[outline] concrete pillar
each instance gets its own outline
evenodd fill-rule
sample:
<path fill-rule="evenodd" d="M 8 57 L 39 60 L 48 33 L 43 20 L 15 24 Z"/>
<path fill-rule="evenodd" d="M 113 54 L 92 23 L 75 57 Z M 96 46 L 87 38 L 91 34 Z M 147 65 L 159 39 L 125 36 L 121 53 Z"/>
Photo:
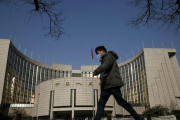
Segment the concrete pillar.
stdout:
<path fill-rule="evenodd" d="M 74 88 L 72 91 L 72 120 L 74 119 Z"/>
<path fill-rule="evenodd" d="M 113 104 L 113 108 L 112 115 L 114 118 L 116 113 L 115 110 L 115 99 L 114 97 Z"/>
<path fill-rule="evenodd" d="M 85 77 L 85 72 L 82 72 L 82 76 Z"/>
<path fill-rule="evenodd" d="M 97 104 L 98 95 L 97 97 L 98 93 L 97 95 L 98 90 L 95 90 L 95 115 L 96 115 L 98 103 Z"/>
<path fill-rule="evenodd" d="M 54 115 L 53 117 L 53 106 L 54 98 L 53 100 L 54 92 L 55 91 L 50 91 L 52 92 L 51 97 L 50 110 L 50 119 L 53 119 Z"/>
<path fill-rule="evenodd" d="M 70 77 L 70 71 L 67 71 L 67 77 Z"/>

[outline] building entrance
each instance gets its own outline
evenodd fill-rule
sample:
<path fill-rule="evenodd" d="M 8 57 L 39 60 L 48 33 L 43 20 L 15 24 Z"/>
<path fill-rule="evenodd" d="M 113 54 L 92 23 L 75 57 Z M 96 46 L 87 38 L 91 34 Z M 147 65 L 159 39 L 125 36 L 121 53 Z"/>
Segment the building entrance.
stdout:
<path fill-rule="evenodd" d="M 77 120 L 85 120 L 86 116 L 88 119 L 88 120 L 92 118 L 93 114 L 93 112 L 91 111 L 85 110 L 87 111 L 75 111 L 74 114 L 74 119 Z"/>
<path fill-rule="evenodd" d="M 54 112 L 54 119 L 59 119 L 62 120 L 60 119 L 65 120 L 71 120 L 72 118 L 72 112 L 70 111 L 57 111 L 59 112 Z"/>

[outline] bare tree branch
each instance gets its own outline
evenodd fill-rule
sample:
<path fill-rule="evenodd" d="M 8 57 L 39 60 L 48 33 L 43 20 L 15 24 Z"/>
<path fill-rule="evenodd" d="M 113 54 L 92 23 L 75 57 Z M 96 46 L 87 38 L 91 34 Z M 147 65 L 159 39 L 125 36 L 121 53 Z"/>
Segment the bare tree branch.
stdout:
<path fill-rule="evenodd" d="M 12 111 L 13 109 L 13 114 L 15 114 L 25 116 L 27 115 L 24 109 L 18 108 L 13 108 Z"/>
<path fill-rule="evenodd" d="M 31 10 L 26 14 L 25 18 L 29 15 L 28 23 L 30 21 L 32 14 L 37 15 L 37 13 L 38 13 L 41 19 L 41 21 L 45 20 L 45 18 L 48 18 L 50 23 L 44 26 L 44 24 L 42 29 L 45 36 L 49 36 L 56 39 L 60 39 L 60 38 L 63 34 L 66 35 L 65 32 L 65 31 L 62 26 L 62 24 L 65 20 L 65 17 L 63 17 L 63 10 L 60 10 L 56 9 L 57 5 L 58 5 L 64 1 L 60 0 L 27 0 L 2 0 L 1 2 L 0 0 L 0 4 L 5 4 L 9 3 L 13 5 L 14 6 L 19 6 L 20 8 L 24 5 L 30 5 L 34 6 L 34 9 Z M 23 5 L 21 5 L 17 4 L 19 3 Z"/>
<path fill-rule="evenodd" d="M 138 27 L 141 25 L 147 25 L 147 27 L 150 27 L 157 24 L 160 29 L 164 29 L 167 30 L 173 27 L 175 33 L 178 33 L 180 28 L 180 0 L 170 0 L 172 1 L 166 0 L 160 0 L 162 1 L 156 0 L 146 0 L 146 2 L 143 1 L 145 0 L 133 0 L 129 3 L 136 7 L 139 7 L 141 12 L 140 13 L 137 17 L 133 18 L 127 22 L 129 26 L 134 27 Z"/>

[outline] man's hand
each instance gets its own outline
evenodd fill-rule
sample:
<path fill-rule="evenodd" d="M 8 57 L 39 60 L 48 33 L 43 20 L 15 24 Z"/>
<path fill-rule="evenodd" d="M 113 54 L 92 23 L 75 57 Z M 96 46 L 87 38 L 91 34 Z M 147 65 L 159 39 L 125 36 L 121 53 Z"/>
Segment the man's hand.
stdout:
<path fill-rule="evenodd" d="M 93 77 L 97 75 L 97 73 L 95 72 L 93 72 Z"/>

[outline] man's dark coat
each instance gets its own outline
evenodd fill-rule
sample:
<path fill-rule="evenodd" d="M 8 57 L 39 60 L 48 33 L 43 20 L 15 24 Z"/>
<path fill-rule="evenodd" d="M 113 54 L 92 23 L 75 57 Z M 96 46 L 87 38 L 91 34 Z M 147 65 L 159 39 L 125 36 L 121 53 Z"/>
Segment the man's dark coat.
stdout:
<path fill-rule="evenodd" d="M 109 53 L 105 53 L 102 57 L 101 62 L 101 66 L 98 67 L 94 72 L 94 73 L 98 75 L 99 74 L 100 74 L 101 88 L 101 90 L 105 90 L 106 89 L 120 86 L 120 87 L 124 85 L 121 77 L 119 72 L 119 68 L 116 61 L 116 57 L 112 54 L 108 52 Z"/>

